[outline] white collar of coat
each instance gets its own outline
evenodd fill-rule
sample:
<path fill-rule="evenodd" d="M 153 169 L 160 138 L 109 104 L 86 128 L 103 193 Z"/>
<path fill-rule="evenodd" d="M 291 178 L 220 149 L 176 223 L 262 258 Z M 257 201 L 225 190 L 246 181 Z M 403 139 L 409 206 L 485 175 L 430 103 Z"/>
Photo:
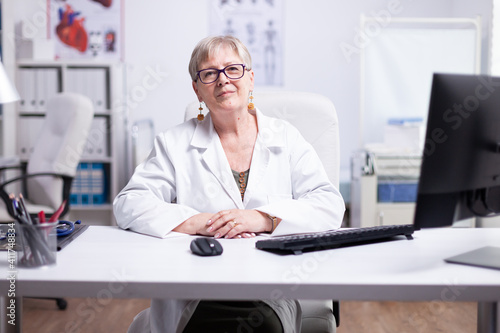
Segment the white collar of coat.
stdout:
<path fill-rule="evenodd" d="M 279 119 L 266 116 L 258 109 L 248 112 L 255 112 L 257 116 L 257 121 L 259 130 L 258 139 L 264 146 L 271 147 L 282 147 L 285 145 L 284 136 L 280 133 L 285 130 L 284 122 Z M 191 141 L 191 145 L 200 148 L 207 148 L 215 135 L 217 135 L 209 112 L 205 115 L 205 119 L 197 124 Z"/>

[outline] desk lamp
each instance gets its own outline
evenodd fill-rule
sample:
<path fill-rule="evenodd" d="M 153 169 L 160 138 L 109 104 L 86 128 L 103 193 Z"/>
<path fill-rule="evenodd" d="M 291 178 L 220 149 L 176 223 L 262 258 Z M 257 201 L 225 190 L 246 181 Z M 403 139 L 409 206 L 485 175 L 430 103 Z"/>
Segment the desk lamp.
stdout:
<path fill-rule="evenodd" d="M 0 104 L 3 104 L 19 100 L 20 98 L 18 93 L 14 86 L 11 83 L 7 75 L 3 66 L 3 64 L 0 59 Z"/>
<path fill-rule="evenodd" d="M 20 99 L 19 95 L 17 91 L 10 81 L 6 73 L 0 58 L 0 104 L 8 103 L 16 101 Z M 0 157 L 0 167 L 7 164 L 18 163 L 18 158 L 11 159 L 7 158 Z M 0 116 L 2 115 L 3 111 L 0 105 Z M 4 180 L 3 179 L 3 173 L 0 177 L 0 181 Z M 0 153 L 1 155 L 1 148 Z"/>

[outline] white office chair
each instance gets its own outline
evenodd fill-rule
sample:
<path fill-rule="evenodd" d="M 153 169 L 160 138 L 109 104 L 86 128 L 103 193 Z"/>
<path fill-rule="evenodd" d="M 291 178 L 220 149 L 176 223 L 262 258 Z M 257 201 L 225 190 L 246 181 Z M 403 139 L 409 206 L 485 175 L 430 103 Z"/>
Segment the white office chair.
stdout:
<path fill-rule="evenodd" d="M 25 196 L 28 213 L 35 216 L 42 209 L 49 217 L 66 199 L 66 206 L 61 216 L 69 211 L 69 197 L 72 181 L 75 175 L 87 139 L 94 113 L 93 104 L 88 97 L 74 93 L 60 93 L 48 101 L 46 114 L 42 129 L 37 141 L 26 165 L 16 165 L 0 166 L 0 172 L 11 170 L 18 170 L 22 173 L 13 178 L 5 180 L 0 184 L 0 195 L 3 200 L 0 203 L 0 223 L 14 221 L 13 213 L 8 194 L 20 192 Z"/>
<path fill-rule="evenodd" d="M 155 136 L 155 128 L 153 120 L 148 118 L 135 121 L 132 126 L 131 130 L 132 144 L 132 167 L 135 168 L 136 167 L 147 158 L 153 147 Z"/>
<path fill-rule="evenodd" d="M 331 182 L 338 188 L 339 184 L 340 156 L 339 131 L 338 120 L 336 110 L 332 102 L 324 96 L 314 93 L 282 91 L 276 91 L 274 92 L 255 92 L 253 101 L 256 107 L 266 115 L 286 120 L 297 128 L 307 141 L 314 147 L 322 162 Z M 188 105 L 185 112 L 185 120 L 195 118 L 199 113 L 199 102 L 195 101 Z"/>
<path fill-rule="evenodd" d="M 276 118 L 285 119 L 297 128 L 308 142 L 312 144 L 320 158 L 332 183 L 338 187 L 339 183 L 339 170 L 340 166 L 339 153 L 340 149 L 338 120 L 336 111 L 332 102 L 324 96 L 312 93 L 280 91 L 276 92 L 254 93 L 254 104 L 265 114 Z M 339 301 L 300 300 L 303 313 L 302 318 L 302 333 L 328 333 L 335 332 L 339 322 Z M 129 328 L 128 333 L 143 332 L 140 330 L 149 327 L 149 308 L 138 314 Z M 198 115 L 199 102 L 193 102 L 187 106 L 185 113 L 185 121 Z"/>
<path fill-rule="evenodd" d="M 276 91 L 272 92 L 255 92 L 253 101 L 256 107 L 266 115 L 286 120 L 297 128 L 307 141 L 313 146 L 321 160 L 331 182 L 338 188 L 339 184 L 340 155 L 339 132 L 338 117 L 333 103 L 324 96 L 314 93 L 283 91 Z M 339 325 L 339 301 L 300 300 L 303 313 L 302 320 L 302 333 L 310 333 L 335 332 L 335 327 Z M 199 102 L 193 102 L 186 108 L 185 120 L 196 117 L 199 112 Z"/>

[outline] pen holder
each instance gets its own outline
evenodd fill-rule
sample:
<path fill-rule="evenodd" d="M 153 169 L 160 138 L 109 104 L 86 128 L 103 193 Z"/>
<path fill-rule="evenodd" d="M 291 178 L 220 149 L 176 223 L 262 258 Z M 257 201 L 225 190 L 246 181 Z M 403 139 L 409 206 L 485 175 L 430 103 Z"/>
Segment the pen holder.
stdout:
<path fill-rule="evenodd" d="M 56 264 L 57 252 L 57 234 L 56 227 L 59 222 L 48 222 L 50 223 L 32 224 L 25 224 L 17 223 L 17 243 L 18 241 L 17 264 L 20 267 L 30 267 L 30 268 L 46 266 Z"/>

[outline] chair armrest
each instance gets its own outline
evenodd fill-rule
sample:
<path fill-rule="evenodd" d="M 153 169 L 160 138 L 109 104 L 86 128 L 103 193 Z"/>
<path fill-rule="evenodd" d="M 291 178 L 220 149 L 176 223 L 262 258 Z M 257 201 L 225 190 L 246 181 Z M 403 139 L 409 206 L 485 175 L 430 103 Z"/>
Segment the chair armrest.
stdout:
<path fill-rule="evenodd" d="M 4 171 L 8 170 L 20 169 L 24 174 L 26 170 L 26 164 L 24 164 L 20 163 L 20 159 L 17 157 L 5 158 L 7 157 L 0 157 L 0 181 L 3 181 L 5 176 Z"/>
<path fill-rule="evenodd" d="M 6 165 L 0 166 L 0 182 L 4 182 L 7 176 L 7 170 L 20 170 L 17 172 L 22 174 L 26 173 L 26 166 L 25 164 L 21 164 L 19 165 Z"/>
<path fill-rule="evenodd" d="M 25 165 L 9 165 L 7 166 L 0 166 L 0 172 L 3 172 L 4 170 L 17 169 L 21 169 L 23 171 L 27 170 Z"/>
<path fill-rule="evenodd" d="M 10 157 L 0 157 L 0 167 L 12 166 L 19 165 L 20 163 L 20 158 L 17 156 L 14 156 Z"/>
<path fill-rule="evenodd" d="M 336 327 L 339 327 L 340 325 L 340 301 L 334 300 L 332 302 L 333 308 L 333 312 L 336 322 Z"/>
<path fill-rule="evenodd" d="M 0 196 L 5 203 L 7 207 L 9 214 L 13 217 L 15 216 L 9 195 L 5 189 L 6 186 L 13 183 L 25 180 L 29 178 L 33 178 L 43 176 L 51 176 L 61 178 L 63 181 L 63 200 L 66 200 L 65 208 L 64 209 L 60 216 L 64 216 L 69 210 L 70 202 L 69 197 L 70 195 L 71 185 L 74 178 L 73 176 L 69 176 L 64 174 L 48 172 L 42 173 L 25 174 L 11 179 L 0 184 Z"/>
<path fill-rule="evenodd" d="M 64 180 L 67 179 L 73 179 L 73 176 L 70 176 L 63 174 L 48 172 L 45 172 L 41 173 L 26 174 L 13 178 L 12 178 L 0 184 L 0 188 L 3 190 L 5 186 L 18 181 L 25 180 L 29 178 L 32 178 L 42 176 L 52 176 L 60 178 Z"/>

